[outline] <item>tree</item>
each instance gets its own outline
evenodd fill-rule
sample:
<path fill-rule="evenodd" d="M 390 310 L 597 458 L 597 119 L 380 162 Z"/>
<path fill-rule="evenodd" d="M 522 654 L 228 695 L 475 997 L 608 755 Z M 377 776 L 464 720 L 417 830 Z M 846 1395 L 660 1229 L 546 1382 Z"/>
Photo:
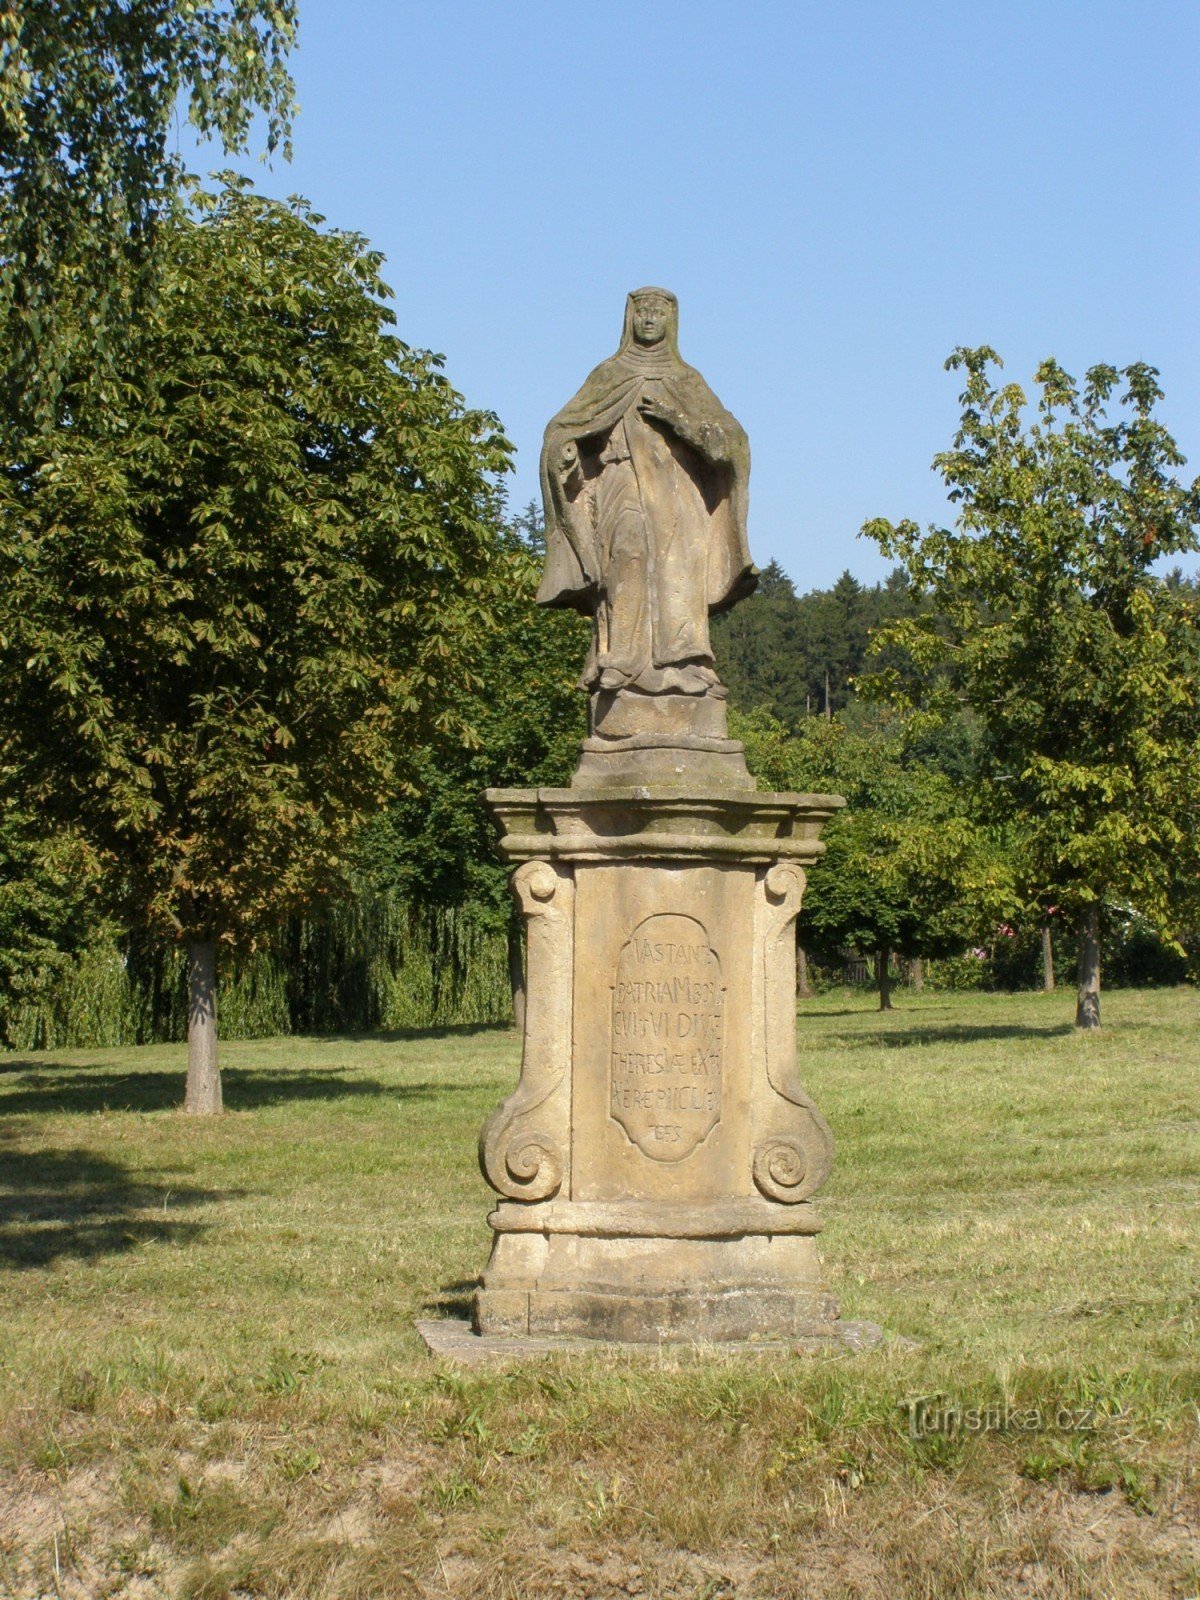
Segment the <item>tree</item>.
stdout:
<path fill-rule="evenodd" d="M 830 717 L 846 708 L 854 696 L 853 680 L 862 668 L 872 633 L 886 620 L 916 611 L 904 574 L 897 569 L 884 584 L 864 587 L 845 571 L 832 588 L 797 596 L 792 582 L 774 560 L 761 572 L 757 592 L 741 605 L 713 620 L 713 639 L 719 671 L 729 688 L 732 701 L 744 708 L 761 707 L 795 731 L 814 713 Z M 897 653 L 894 665 L 902 670 L 908 663 Z"/>
<path fill-rule="evenodd" d="M 804 707 L 806 663 L 795 637 L 797 603 L 794 588 L 778 563 L 772 560 L 760 574 L 756 592 L 743 603 L 712 619 L 712 637 L 719 671 L 735 700 L 746 706 L 759 705 L 790 724 L 795 706 Z"/>
<path fill-rule="evenodd" d="M 95 863 L 79 839 L 64 832 L 47 837 L 31 818 L 8 804 L 0 815 L 0 1047 L 18 1048 L 25 1043 L 47 1043 L 44 1031 L 27 1023 L 44 1011 L 47 996 L 53 993 L 79 956 L 108 932 L 97 913 L 94 893 Z"/>
<path fill-rule="evenodd" d="M 812 869 L 796 931 L 803 948 L 836 960 L 849 947 L 873 959 L 882 1010 L 891 1008 L 889 969 L 893 954 L 911 959 L 957 953 L 988 934 L 1014 906 L 1010 876 L 1002 850 L 969 815 L 952 783 L 937 770 L 905 758 L 904 730 L 891 720 L 853 730 L 842 720 L 813 719 L 794 739 L 761 712 L 734 721 L 754 774 L 771 787 L 841 794 L 848 803 L 824 828 L 825 854 Z"/>
<path fill-rule="evenodd" d="M 932 677 L 931 710 L 966 703 L 978 721 L 981 768 L 995 813 L 1013 819 L 1023 841 L 1027 900 L 1063 907 L 1080 930 L 1077 1025 L 1098 1026 L 1100 915 L 1106 898 L 1128 902 L 1166 931 L 1183 926 L 1200 884 L 1200 770 L 1196 599 L 1187 586 L 1158 579 L 1152 569 L 1159 559 L 1197 549 L 1200 485 L 1185 486 L 1173 475 L 1184 459 L 1154 410 L 1162 396 L 1154 367 L 1092 367 L 1081 386 L 1051 359 L 1037 369 L 1037 420 L 1026 423 L 1026 396 L 1017 384 L 993 384 L 994 350 L 957 350 L 946 366 L 966 373 L 961 422 L 952 448 L 934 460 L 960 510 L 952 530 L 876 520 L 864 528 L 886 554 L 903 562 L 915 591 L 929 602 L 929 614 L 893 624 L 883 637 L 906 648 Z"/>
<path fill-rule="evenodd" d="M 462 709 L 474 735 L 471 744 L 437 743 L 420 752 L 415 793 L 397 799 L 368 831 L 362 862 L 372 884 L 396 888 L 411 903 L 426 906 L 470 906 L 482 925 L 507 932 L 514 1007 L 519 1022 L 523 1000 L 522 929 L 510 890 L 511 867 L 497 857 L 495 825 L 484 807 L 483 794 L 488 787 L 565 786 L 578 762 L 580 742 L 586 733 L 586 698 L 579 683 L 589 632 L 587 620 L 573 612 L 542 608 L 534 602 L 541 570 L 541 512 L 532 505 L 510 521 L 501 542 L 495 631 L 464 642 L 465 657 L 475 684 Z"/>
<path fill-rule="evenodd" d="M 186 942 L 193 982 L 189 1046 L 188 1109 L 220 1109 L 214 1011 L 217 948 L 252 942 L 265 927 L 338 880 L 358 825 L 416 776 L 423 745 L 464 736 L 460 707 L 471 684 L 461 646 L 491 624 L 497 569 L 499 503 L 494 475 L 508 468 L 510 449 L 491 414 L 467 410 L 430 357 L 392 336 L 379 258 L 359 236 L 324 230 L 303 202 L 273 203 L 236 182 L 164 231 L 160 290 L 144 335 L 106 406 L 73 389 L 67 420 L 27 438 L 0 475 L 0 784 L 47 823 L 70 828 L 104 866 L 112 897 L 130 923 Z"/>
<path fill-rule="evenodd" d="M 67 370 L 114 350 L 137 330 L 128 313 L 137 305 L 157 228 L 174 203 L 184 170 L 168 144 L 182 93 L 191 121 L 202 135 L 218 137 L 227 153 L 246 149 L 255 112 L 264 115 L 266 149 L 287 148 L 294 89 L 284 63 L 296 32 L 296 0 L 98 0 L 70 7 L 57 0 L 10 0 L 0 8 L 0 324 L 4 337 L 7 413 L 45 417 L 53 411 Z"/>

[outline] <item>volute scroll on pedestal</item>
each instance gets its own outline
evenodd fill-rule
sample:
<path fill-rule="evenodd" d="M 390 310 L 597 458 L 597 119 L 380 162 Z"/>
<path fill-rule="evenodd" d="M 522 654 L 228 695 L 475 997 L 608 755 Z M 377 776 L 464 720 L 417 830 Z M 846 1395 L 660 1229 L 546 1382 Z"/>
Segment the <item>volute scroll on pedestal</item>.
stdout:
<path fill-rule="evenodd" d="M 568 871 L 543 860 L 526 861 L 513 875 L 512 887 L 526 922 L 526 1017 L 520 1080 L 516 1089 L 485 1121 L 479 1140 L 479 1163 L 485 1179 L 499 1193 L 507 1198 L 532 1202 L 548 1199 L 560 1190 L 566 1174 L 569 1145 L 570 1087 L 568 1068 L 571 1059 L 574 880 Z"/>
<path fill-rule="evenodd" d="M 796 958 L 794 924 L 801 906 L 806 880 L 803 870 L 790 862 L 771 866 L 762 879 L 763 940 L 760 949 L 761 972 L 759 1000 L 766 1078 L 774 1097 L 766 1119 L 769 1127 L 756 1144 L 752 1158 L 752 1175 L 757 1188 L 768 1198 L 789 1205 L 810 1199 L 826 1180 L 833 1165 L 834 1141 L 827 1122 L 800 1083 L 796 1066 L 795 1025 Z"/>

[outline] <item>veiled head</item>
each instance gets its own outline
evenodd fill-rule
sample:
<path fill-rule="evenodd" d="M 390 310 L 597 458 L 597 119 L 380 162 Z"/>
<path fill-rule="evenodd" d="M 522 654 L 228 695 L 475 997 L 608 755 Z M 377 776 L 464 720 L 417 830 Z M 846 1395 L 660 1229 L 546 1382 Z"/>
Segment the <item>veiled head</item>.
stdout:
<path fill-rule="evenodd" d="M 645 350 L 664 350 L 678 355 L 678 305 L 676 297 L 671 291 L 658 287 L 648 286 L 631 292 L 627 297 L 622 345 L 623 350 L 632 346 Z"/>

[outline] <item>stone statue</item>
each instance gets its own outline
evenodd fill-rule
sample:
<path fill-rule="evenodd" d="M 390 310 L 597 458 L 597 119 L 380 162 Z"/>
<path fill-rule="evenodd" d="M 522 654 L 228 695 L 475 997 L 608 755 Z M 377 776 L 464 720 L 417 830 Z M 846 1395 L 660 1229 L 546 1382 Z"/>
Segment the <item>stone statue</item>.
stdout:
<path fill-rule="evenodd" d="M 595 619 L 583 681 L 590 694 L 590 730 L 569 788 L 491 789 L 486 796 L 526 928 L 526 1003 L 520 1083 L 484 1124 L 479 1147 L 482 1170 L 501 1200 L 489 1217 L 494 1247 L 472 1307 L 476 1332 L 502 1338 L 558 1336 L 629 1341 L 764 1341 L 824 1349 L 860 1336 L 844 1328 L 822 1277 L 814 1199 L 833 1163 L 832 1133 L 799 1079 L 796 1051 L 796 918 L 822 826 L 844 802 L 837 796 L 760 793 L 727 726 L 727 698 L 714 669 L 708 619 L 752 590 L 756 577 L 745 540 L 749 449 L 744 431 L 677 352 L 675 296 L 646 288 L 628 296 L 622 344 L 548 426 L 541 466 L 546 515 L 546 566 L 538 598 Z"/>
<path fill-rule="evenodd" d="M 593 698 L 593 732 L 615 696 L 682 696 L 726 698 L 713 665 L 708 618 L 752 592 L 758 576 L 748 553 L 746 526 L 750 450 L 744 430 L 677 350 L 677 297 L 662 288 L 643 288 L 628 295 L 621 348 L 600 365 L 547 427 L 540 464 L 546 528 L 546 567 L 537 598 L 545 605 L 574 608 L 594 618 L 593 637 L 581 682 Z M 650 725 L 634 703 L 617 731 L 625 733 Z M 691 718 L 675 716 L 677 727 L 700 726 Z"/>

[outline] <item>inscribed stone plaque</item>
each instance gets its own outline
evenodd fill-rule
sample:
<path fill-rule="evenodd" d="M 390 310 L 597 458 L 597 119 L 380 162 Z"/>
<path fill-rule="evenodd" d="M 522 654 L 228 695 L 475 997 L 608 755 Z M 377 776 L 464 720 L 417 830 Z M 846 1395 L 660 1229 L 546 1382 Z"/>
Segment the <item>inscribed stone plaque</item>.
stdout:
<path fill-rule="evenodd" d="M 657 1161 L 678 1161 L 691 1154 L 720 1120 L 723 1042 L 723 991 L 719 959 L 702 924 L 690 916 L 657 913 L 641 922 L 620 951 L 613 990 L 610 1066 L 610 1112 L 638 1148 Z"/>

